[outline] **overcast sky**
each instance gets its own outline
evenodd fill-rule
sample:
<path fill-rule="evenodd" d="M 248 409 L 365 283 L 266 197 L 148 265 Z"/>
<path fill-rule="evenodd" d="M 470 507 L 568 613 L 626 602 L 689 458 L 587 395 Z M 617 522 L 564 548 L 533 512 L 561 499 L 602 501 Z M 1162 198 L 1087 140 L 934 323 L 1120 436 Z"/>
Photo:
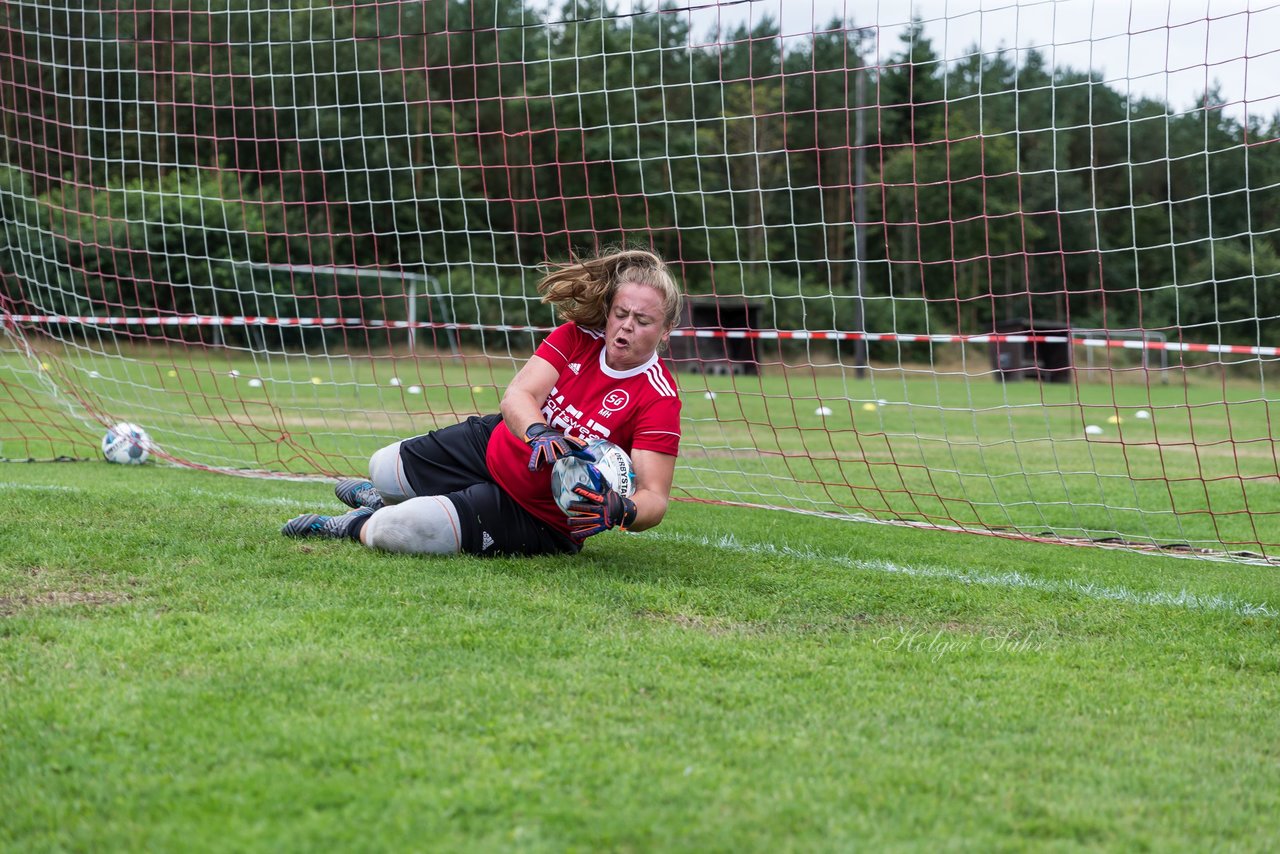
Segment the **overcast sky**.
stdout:
<path fill-rule="evenodd" d="M 922 18 L 936 52 L 946 59 L 957 59 L 977 45 L 985 52 L 1016 50 L 1021 64 L 1023 52 L 1033 47 L 1043 52 L 1052 65 L 1100 71 L 1109 85 L 1120 92 L 1163 100 L 1179 111 L 1191 108 L 1209 85 L 1218 84 L 1233 116 L 1252 114 L 1267 118 L 1280 110 L 1280 3 L 1257 0 L 911 0 L 748 0 L 736 3 L 689 0 L 695 36 L 707 33 L 718 16 L 726 25 L 767 16 L 780 21 L 783 34 L 803 35 L 837 17 L 860 26 L 876 27 L 881 62 L 902 49 L 898 36 L 913 11 Z M 623 10 L 633 6 L 632 0 L 621 0 Z"/>

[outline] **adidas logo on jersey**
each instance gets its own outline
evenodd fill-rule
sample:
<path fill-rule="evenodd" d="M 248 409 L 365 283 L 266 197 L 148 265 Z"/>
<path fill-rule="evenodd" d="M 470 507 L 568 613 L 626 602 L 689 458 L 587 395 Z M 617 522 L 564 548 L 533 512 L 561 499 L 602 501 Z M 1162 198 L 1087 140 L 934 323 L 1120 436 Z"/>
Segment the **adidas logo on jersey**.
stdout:
<path fill-rule="evenodd" d="M 576 375 L 579 375 L 582 367 L 580 363 L 568 363 L 568 369 Z"/>
<path fill-rule="evenodd" d="M 495 541 L 488 531 L 482 531 L 482 552 L 493 546 Z"/>

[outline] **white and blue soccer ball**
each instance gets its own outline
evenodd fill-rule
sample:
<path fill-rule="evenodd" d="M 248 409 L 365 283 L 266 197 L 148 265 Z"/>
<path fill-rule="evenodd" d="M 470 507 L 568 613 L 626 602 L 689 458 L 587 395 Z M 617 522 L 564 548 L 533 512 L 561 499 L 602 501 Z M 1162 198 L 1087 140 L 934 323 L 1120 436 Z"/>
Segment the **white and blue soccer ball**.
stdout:
<path fill-rule="evenodd" d="M 108 429 L 102 439 L 101 447 L 104 458 L 109 462 L 120 464 L 142 464 L 149 458 L 152 445 L 151 437 L 141 426 L 127 422 L 121 422 Z"/>
<path fill-rule="evenodd" d="M 574 456 L 563 457 L 554 464 L 551 475 L 552 496 L 557 504 L 566 514 L 570 513 L 569 505 L 573 502 L 582 500 L 572 490 L 581 484 L 598 491 L 601 477 L 620 495 L 631 497 L 635 491 L 635 479 L 632 461 L 627 452 L 617 445 L 602 439 L 596 439 L 589 443 L 586 450 L 596 461 L 592 463 Z"/>

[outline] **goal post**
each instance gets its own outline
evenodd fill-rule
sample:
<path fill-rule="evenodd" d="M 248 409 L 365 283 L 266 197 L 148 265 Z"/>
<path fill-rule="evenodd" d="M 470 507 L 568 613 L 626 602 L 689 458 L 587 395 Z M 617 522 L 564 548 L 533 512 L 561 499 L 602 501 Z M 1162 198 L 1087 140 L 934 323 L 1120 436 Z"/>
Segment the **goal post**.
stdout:
<path fill-rule="evenodd" d="M 674 334 L 670 358 L 685 406 L 675 497 L 847 518 L 1263 562 L 1280 560 L 1280 393 L 1280 233 L 1270 212 L 1280 208 L 1280 11 L 1077 1 L 921 4 L 914 19 L 893 4 L 809 0 L 663 4 L 480 2 L 319 4 L 192 4 L 182 9 L 90 10 L 76 4 L 13 0 L 0 7 L 0 459 L 94 459 L 103 427 L 124 420 L 146 427 L 165 462 L 250 474 L 338 476 L 360 472 L 378 446 L 496 408 L 504 385 L 557 321 L 535 290 L 541 266 L 618 244 L 650 247 L 668 259 L 698 308 Z"/>

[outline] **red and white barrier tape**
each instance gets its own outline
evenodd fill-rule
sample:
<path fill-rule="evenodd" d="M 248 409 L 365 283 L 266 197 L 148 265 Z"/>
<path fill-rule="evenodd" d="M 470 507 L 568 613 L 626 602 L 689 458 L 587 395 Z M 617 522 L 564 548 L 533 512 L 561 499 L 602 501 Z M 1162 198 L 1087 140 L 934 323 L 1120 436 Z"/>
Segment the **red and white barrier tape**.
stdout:
<path fill-rule="evenodd" d="M 672 337 L 814 341 L 851 341 L 952 344 L 1029 343 L 1067 343 L 1076 346 L 1141 350 L 1268 356 L 1280 356 L 1280 347 L 1194 343 L 1040 334 L 922 335 L 892 333 L 870 333 L 824 330 L 807 331 L 793 330 L 679 328 L 672 331 Z M 5 325 L 26 324 L 104 326 L 237 326 L 342 327 L 510 332 L 550 332 L 552 327 L 498 324 L 440 323 L 431 322 L 332 317 L 208 316 L 199 315 L 132 317 L 45 315 L 18 315 L 5 313 L 2 318 Z"/>

